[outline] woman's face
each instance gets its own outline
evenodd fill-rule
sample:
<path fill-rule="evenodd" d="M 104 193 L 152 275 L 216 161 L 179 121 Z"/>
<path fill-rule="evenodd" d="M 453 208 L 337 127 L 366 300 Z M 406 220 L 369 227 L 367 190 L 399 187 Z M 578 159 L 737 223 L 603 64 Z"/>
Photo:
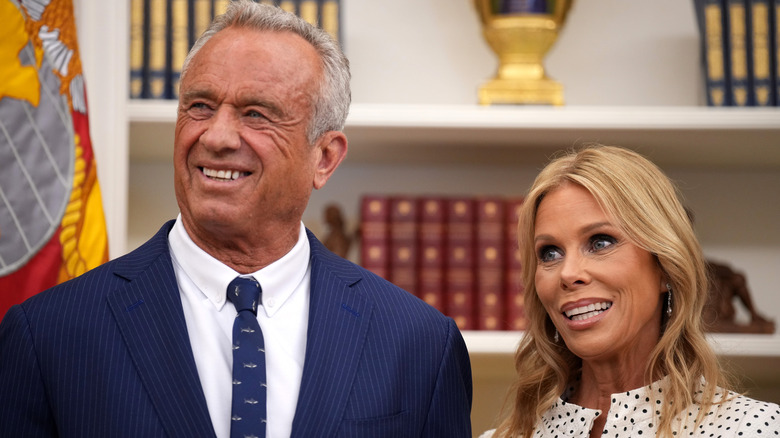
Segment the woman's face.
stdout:
<path fill-rule="evenodd" d="M 635 245 L 621 232 L 616 221 L 605 213 L 591 194 L 581 186 L 568 183 L 547 194 L 540 203 L 535 220 L 534 248 L 537 258 L 535 281 L 537 293 L 547 312 L 568 348 L 586 363 L 616 363 L 634 370 L 643 370 L 651 350 L 659 339 L 662 304 L 662 294 L 666 292 L 661 271 L 653 255 Z"/>

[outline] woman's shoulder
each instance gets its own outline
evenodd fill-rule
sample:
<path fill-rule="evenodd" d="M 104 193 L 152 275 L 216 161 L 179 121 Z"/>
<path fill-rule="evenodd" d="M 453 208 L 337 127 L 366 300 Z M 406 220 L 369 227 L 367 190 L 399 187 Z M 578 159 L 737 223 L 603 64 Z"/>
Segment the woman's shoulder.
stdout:
<path fill-rule="evenodd" d="M 780 405 L 770 402 L 754 399 L 744 395 L 737 395 L 727 403 L 737 412 L 743 412 L 747 415 L 766 416 L 772 416 L 776 421 L 780 422 Z"/>
<path fill-rule="evenodd" d="M 492 429 L 482 433 L 479 437 L 480 438 L 491 438 L 494 436 L 495 430 L 496 429 Z"/>
<path fill-rule="evenodd" d="M 733 392 L 727 391 L 721 399 L 719 403 L 714 404 L 711 409 L 711 414 L 715 415 L 715 419 L 720 419 L 732 424 L 727 425 L 733 430 L 742 432 L 749 431 L 753 431 L 757 433 L 780 430 L 780 405 L 775 403 L 758 400 L 742 395 Z M 719 422 L 714 419 L 714 424 Z"/>

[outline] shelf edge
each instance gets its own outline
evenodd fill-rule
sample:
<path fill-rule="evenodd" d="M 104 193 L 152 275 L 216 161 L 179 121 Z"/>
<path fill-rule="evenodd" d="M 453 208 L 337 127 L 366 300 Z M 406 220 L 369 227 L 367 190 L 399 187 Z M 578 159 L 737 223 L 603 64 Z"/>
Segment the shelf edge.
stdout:
<path fill-rule="evenodd" d="M 474 105 L 353 104 L 345 128 L 392 127 L 474 129 L 629 129 L 662 129 L 707 130 L 736 129 L 740 130 L 766 129 L 780 132 L 780 108 L 723 108 L 701 107 L 622 107 L 584 106 L 552 107 L 487 107 Z M 176 120 L 177 101 L 173 100 L 130 100 L 127 107 L 129 121 L 138 123 L 171 122 Z"/>
<path fill-rule="evenodd" d="M 763 335 L 759 334 L 708 334 L 707 336 L 716 353 L 721 356 L 772 357 L 780 357 L 780 334 Z M 514 354 L 523 332 L 511 331 L 464 331 L 463 336 L 470 354 Z"/>

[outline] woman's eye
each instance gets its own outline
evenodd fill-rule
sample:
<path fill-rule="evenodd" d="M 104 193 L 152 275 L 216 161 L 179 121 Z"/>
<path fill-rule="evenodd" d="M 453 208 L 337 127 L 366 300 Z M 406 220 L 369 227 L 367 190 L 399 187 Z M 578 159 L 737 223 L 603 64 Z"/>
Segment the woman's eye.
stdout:
<path fill-rule="evenodd" d="M 590 244 L 593 251 L 599 251 L 608 248 L 616 243 L 616 239 L 610 236 L 604 235 L 596 235 L 591 238 Z"/>
<path fill-rule="evenodd" d="M 548 262 L 560 259 L 562 255 L 559 250 L 555 247 L 551 246 L 546 246 L 539 249 L 538 254 L 539 260 L 542 262 Z"/>

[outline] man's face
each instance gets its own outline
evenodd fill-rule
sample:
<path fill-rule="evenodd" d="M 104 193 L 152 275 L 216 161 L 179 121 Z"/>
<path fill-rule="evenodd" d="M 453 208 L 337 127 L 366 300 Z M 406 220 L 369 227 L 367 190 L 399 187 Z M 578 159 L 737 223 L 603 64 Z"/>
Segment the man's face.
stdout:
<path fill-rule="evenodd" d="M 174 150 L 175 191 L 185 226 L 196 243 L 213 239 L 226 245 L 235 240 L 244 239 L 259 243 L 293 233 L 297 235 L 300 220 L 316 181 L 317 167 L 322 154 L 320 149 L 307 143 L 306 134 L 312 111 L 312 98 L 322 76 L 322 69 L 316 51 L 300 37 L 291 33 L 263 32 L 239 28 L 228 28 L 215 35 L 193 59 L 181 84 Z"/>

